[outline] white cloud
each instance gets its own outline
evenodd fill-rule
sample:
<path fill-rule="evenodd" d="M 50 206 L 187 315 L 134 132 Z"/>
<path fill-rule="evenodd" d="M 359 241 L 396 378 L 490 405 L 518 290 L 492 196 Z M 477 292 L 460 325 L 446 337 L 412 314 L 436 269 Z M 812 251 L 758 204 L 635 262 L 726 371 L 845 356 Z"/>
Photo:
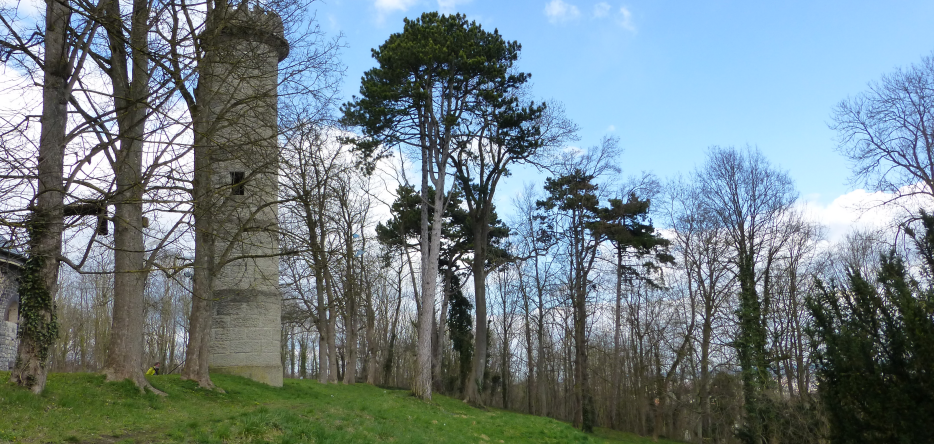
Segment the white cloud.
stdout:
<path fill-rule="evenodd" d="M 403 12 L 407 10 L 412 6 L 417 3 L 417 0 L 375 0 L 374 5 L 380 15 L 395 11 L 401 11 Z"/>
<path fill-rule="evenodd" d="M 919 194 L 893 201 L 895 194 L 882 192 L 869 192 L 860 188 L 837 197 L 831 203 L 824 205 L 815 202 L 814 198 L 805 198 L 799 203 L 806 217 L 825 226 L 828 241 L 833 242 L 841 240 L 854 229 L 865 230 L 889 230 L 906 218 L 908 214 L 921 207 L 931 208 L 931 197 Z M 901 194 L 916 191 L 917 185 L 903 188 Z"/>
<path fill-rule="evenodd" d="M 596 18 L 602 18 L 607 16 L 610 12 L 612 8 L 607 2 L 601 2 L 594 5 L 593 12 L 593 16 Z"/>
<path fill-rule="evenodd" d="M 621 7 L 619 11 L 619 17 L 618 22 L 621 27 L 631 32 L 636 32 L 636 28 L 632 22 L 632 14 L 627 7 Z"/>
<path fill-rule="evenodd" d="M 439 12 L 447 14 L 457 12 L 458 5 L 463 5 L 471 2 L 473 0 L 437 0 L 438 8 Z"/>
<path fill-rule="evenodd" d="M 546 5 L 544 12 L 550 23 L 558 23 L 570 21 L 579 18 L 580 12 L 576 6 L 565 2 L 561 0 L 553 0 Z"/>
<path fill-rule="evenodd" d="M 16 14 L 21 18 L 24 17 L 41 18 L 45 11 L 45 2 L 38 0 L 0 0 L 0 9 L 6 9 L 5 13 L 12 15 L 10 10 L 16 9 Z"/>

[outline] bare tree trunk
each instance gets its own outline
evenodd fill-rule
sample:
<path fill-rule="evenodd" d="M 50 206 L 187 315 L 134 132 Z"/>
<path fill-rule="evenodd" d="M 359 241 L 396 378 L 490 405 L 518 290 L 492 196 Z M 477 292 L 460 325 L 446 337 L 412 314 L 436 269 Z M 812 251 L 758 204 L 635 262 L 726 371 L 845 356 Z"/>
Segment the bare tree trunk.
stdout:
<path fill-rule="evenodd" d="M 329 350 L 329 340 L 330 336 L 329 331 L 328 312 L 325 301 L 323 278 L 318 270 L 316 270 L 317 310 L 318 315 L 316 324 L 318 332 L 318 372 L 317 379 L 319 383 L 326 384 L 329 382 L 329 366 L 328 362 Z"/>
<path fill-rule="evenodd" d="M 613 362 L 612 375 L 612 389 L 610 411 L 610 426 L 615 429 L 619 429 L 618 413 L 622 368 L 620 360 L 621 350 L 621 345 L 622 295 L 623 251 L 618 249 L 617 253 L 616 282 L 616 297 L 614 311 L 614 340 L 612 362 Z"/>
<path fill-rule="evenodd" d="M 294 325 L 290 325 L 288 332 L 284 330 L 285 336 L 282 344 L 288 344 L 287 350 L 288 356 L 288 367 L 286 367 L 286 363 L 282 364 L 284 371 L 288 368 L 288 375 L 284 375 L 292 378 L 296 378 L 296 341 L 294 329 Z"/>
<path fill-rule="evenodd" d="M 358 335 L 356 333 L 356 328 L 355 321 L 352 319 L 356 316 L 349 316 L 351 319 L 347 326 L 346 341 L 347 356 L 345 360 L 345 371 L 343 377 L 343 383 L 347 385 L 356 383 L 356 374 L 358 357 L 357 346 Z"/>
<path fill-rule="evenodd" d="M 346 384 L 354 384 L 356 379 L 357 355 L 357 342 L 358 338 L 356 324 L 356 308 L 355 299 L 352 295 L 346 302 L 345 331 L 345 347 L 347 355 L 345 361 L 345 370 L 342 383 Z"/>
<path fill-rule="evenodd" d="M 502 352 L 501 372 L 502 390 L 501 396 L 502 396 L 503 409 L 510 409 L 509 384 L 511 376 L 510 375 L 510 361 L 511 359 L 509 345 L 510 341 L 509 330 L 505 317 L 504 316 L 503 323 Z M 504 313 L 505 311 L 505 299 L 504 301 Z"/>
<path fill-rule="evenodd" d="M 330 333 L 329 311 L 326 301 L 327 291 L 325 287 L 327 283 L 324 276 L 325 258 L 322 250 L 324 243 L 324 231 L 321 223 L 323 211 L 319 211 L 316 223 L 310 223 L 309 232 L 314 240 L 317 235 L 317 240 L 312 247 L 313 251 L 315 282 L 317 305 L 317 321 L 316 325 L 318 330 L 318 383 L 327 384 L 330 380 L 330 371 L 329 358 L 332 349 L 330 340 L 332 337 Z M 305 209 L 309 218 L 313 218 L 309 207 Z"/>
<path fill-rule="evenodd" d="M 413 393 L 422 400 L 430 400 L 432 393 L 432 348 L 433 326 L 435 314 L 435 304 L 442 223 L 445 201 L 445 180 L 447 160 L 447 153 L 437 153 L 436 146 L 432 149 L 424 150 L 422 157 L 422 184 L 421 195 L 422 199 L 421 216 L 421 308 L 417 324 L 418 328 L 415 376 L 412 386 Z M 432 180 L 436 192 L 432 203 L 434 210 L 429 224 L 428 192 L 429 188 L 429 177 L 432 173 L 430 166 L 436 154 L 440 154 L 441 161 L 437 162 L 438 169 L 435 173 L 438 179 Z"/>
<path fill-rule="evenodd" d="M 216 118 L 213 107 L 205 105 L 212 102 L 212 97 L 206 96 L 214 93 L 204 86 L 195 89 L 195 100 L 188 105 L 192 119 L 194 132 L 194 168 L 192 188 L 194 225 L 195 231 L 195 255 L 193 263 L 192 290 L 192 302 L 189 320 L 189 339 L 186 349 L 185 364 L 181 373 L 182 379 L 196 381 L 202 389 L 216 389 L 209 375 L 210 338 L 214 306 L 214 287 L 216 243 L 215 234 L 214 212 L 216 196 L 213 181 L 214 170 L 212 161 L 213 131 Z M 205 66 L 199 66 L 198 70 L 204 70 Z"/>
<path fill-rule="evenodd" d="M 701 407 L 701 431 L 699 434 L 702 440 L 710 435 L 710 429 L 711 425 L 709 388 L 710 384 L 709 372 L 710 354 L 710 347 L 712 332 L 711 318 L 713 314 L 712 309 L 705 301 L 705 316 L 702 327 L 701 350 L 700 375 L 699 403 Z"/>
<path fill-rule="evenodd" d="M 593 260 L 591 259 L 589 264 L 585 264 L 585 249 L 589 248 L 584 244 L 583 228 L 578 228 L 574 225 L 576 232 L 573 237 L 572 252 L 572 300 L 574 316 L 575 371 L 579 405 L 579 415 L 576 419 L 584 432 L 592 433 L 596 418 L 596 414 L 590 381 L 586 331 L 587 317 L 586 299 L 588 284 L 588 273 L 592 266 Z"/>
<path fill-rule="evenodd" d="M 535 367 L 536 359 L 533 358 L 533 343 L 531 319 L 531 315 L 528 292 L 524 282 L 522 270 L 517 267 L 517 273 L 519 281 L 519 286 L 522 296 L 524 315 L 524 329 L 526 346 L 527 362 L 527 373 L 526 377 L 527 391 L 527 411 L 530 415 L 535 413 L 534 405 L 536 397 L 537 383 L 535 371 Z"/>
<path fill-rule="evenodd" d="M 595 409 L 590 384 L 590 380 L 586 336 L 586 317 L 585 294 L 577 294 L 574 299 L 575 308 L 574 331 L 575 351 L 574 362 L 578 387 L 578 397 L 580 405 L 579 416 L 579 424 L 582 430 L 587 433 L 592 433 L 595 421 Z"/>
<path fill-rule="evenodd" d="M 539 409 L 538 414 L 545 416 L 549 414 L 547 388 L 548 385 L 545 378 L 546 373 L 545 346 L 545 338 L 544 287 L 540 277 L 538 260 L 536 257 L 535 262 L 535 275 L 538 313 L 537 322 L 538 360 L 537 358 L 539 381 L 540 385 L 539 392 Z"/>
<path fill-rule="evenodd" d="M 111 68 L 109 72 L 114 94 L 114 103 L 118 126 L 120 150 L 115 154 L 114 168 L 116 179 L 114 230 L 114 307 L 109 352 L 104 371 L 109 381 L 129 379 L 141 387 L 151 387 L 144 378 L 142 361 L 143 349 L 143 292 L 147 274 L 144 255 L 144 242 L 142 228 L 142 202 L 145 185 L 142 175 L 142 156 L 149 89 L 149 61 L 148 57 L 149 5 L 145 0 L 134 0 L 133 4 L 129 39 L 130 53 L 126 52 L 126 42 L 118 1 L 109 2 L 106 11 L 106 27 L 111 49 Z M 131 62 L 132 78 L 126 66 Z"/>
<path fill-rule="evenodd" d="M 300 353 L 299 374 L 301 379 L 307 379 L 308 375 L 307 368 L 308 370 L 308 351 L 309 353 L 308 335 L 307 331 L 302 333 L 301 337 L 300 348 Z"/>
<path fill-rule="evenodd" d="M 182 379 L 197 381 L 200 388 L 215 389 L 209 374 L 209 354 L 210 332 L 213 310 L 213 287 L 215 243 L 213 233 L 213 219 L 210 202 L 212 197 L 211 180 L 212 168 L 210 167 L 209 154 L 204 152 L 204 148 L 196 143 L 195 162 L 195 177 L 193 188 L 196 194 L 194 205 L 195 235 L 195 255 L 193 267 L 191 313 L 189 319 L 189 339 L 186 349 L 186 360 L 181 375 Z"/>
<path fill-rule="evenodd" d="M 402 281 L 401 266 L 397 281 L 398 289 L 398 299 L 389 334 L 390 335 L 387 353 L 383 368 L 384 378 L 383 384 L 388 385 L 391 379 L 393 366 L 395 343 L 397 336 L 397 331 L 400 312 L 402 301 Z"/>
<path fill-rule="evenodd" d="M 488 335 L 488 322 L 486 291 L 486 267 L 487 247 L 489 231 L 489 215 L 483 211 L 475 225 L 474 234 L 475 256 L 471 265 L 474 279 L 474 283 L 476 318 L 475 347 L 471 371 L 468 377 L 465 398 L 467 402 L 477 406 L 483 406 L 481 394 L 483 389 L 482 384 L 484 372 L 486 368 Z"/>
<path fill-rule="evenodd" d="M 433 343 L 432 376 L 434 386 L 436 391 L 441 391 L 443 387 L 442 366 L 442 357 L 444 349 L 445 330 L 449 300 L 449 294 L 450 288 L 449 283 L 453 272 L 449 269 L 445 269 L 442 300 L 442 305 L 440 314 L 435 323 L 435 339 Z"/>
<path fill-rule="evenodd" d="M 345 314 L 344 318 L 346 351 L 345 370 L 343 377 L 343 384 L 355 384 L 357 361 L 357 324 L 356 320 L 357 308 L 358 284 L 354 261 L 355 253 L 353 242 L 352 216 L 345 216 L 348 218 L 344 233 L 345 239 L 345 275 L 344 284 Z M 347 189 L 342 189 L 340 198 L 342 210 L 349 212 L 349 201 Z"/>
<path fill-rule="evenodd" d="M 68 83 L 71 73 L 66 35 L 70 21 L 71 9 L 67 0 L 47 0 L 46 5 L 46 29 L 43 59 L 44 63 L 43 103 L 37 169 L 38 183 L 33 212 L 31 216 L 29 247 L 30 260 L 38 261 L 38 270 L 24 270 L 23 280 L 29 272 L 38 288 L 34 290 L 32 307 L 21 290 L 21 317 L 34 319 L 38 328 L 30 328 L 27 324 L 20 327 L 17 356 L 10 380 L 38 394 L 43 391 L 46 383 L 49 353 L 56 331 L 54 302 L 58 287 L 59 261 L 62 248 L 64 189 L 63 183 L 64 155 L 67 117 Z"/>
<path fill-rule="evenodd" d="M 377 381 L 378 365 L 377 352 L 378 354 L 378 344 L 376 334 L 376 317 L 373 305 L 373 300 L 372 291 L 366 291 L 366 341 L 367 345 L 366 362 L 366 372 L 367 374 L 366 383 L 372 385 L 376 385 Z"/>
<path fill-rule="evenodd" d="M 328 363 L 328 370 L 327 379 L 328 383 L 336 384 L 338 381 L 338 362 L 340 358 L 337 353 L 336 340 L 336 323 L 335 302 L 332 298 L 329 291 L 329 298 L 328 310 L 329 316 L 327 327 L 327 339 Z"/>

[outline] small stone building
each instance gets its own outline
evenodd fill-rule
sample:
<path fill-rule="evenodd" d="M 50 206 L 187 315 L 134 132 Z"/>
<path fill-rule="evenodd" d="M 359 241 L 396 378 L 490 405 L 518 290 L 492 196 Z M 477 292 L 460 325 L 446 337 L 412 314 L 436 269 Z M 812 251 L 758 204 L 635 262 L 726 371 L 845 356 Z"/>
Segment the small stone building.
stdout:
<path fill-rule="evenodd" d="M 19 307 L 18 282 L 20 270 L 24 263 L 25 257 L 11 248 L 10 242 L 0 235 L 0 371 L 11 369 L 15 361 L 17 349 L 17 329 L 19 321 Z"/>

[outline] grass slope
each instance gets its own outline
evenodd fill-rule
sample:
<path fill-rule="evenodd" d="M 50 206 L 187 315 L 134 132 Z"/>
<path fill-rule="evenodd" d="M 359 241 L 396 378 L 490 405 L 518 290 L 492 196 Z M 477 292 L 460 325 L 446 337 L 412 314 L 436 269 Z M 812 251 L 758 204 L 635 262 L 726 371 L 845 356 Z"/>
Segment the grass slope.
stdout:
<path fill-rule="evenodd" d="M 151 384 L 167 393 L 167 397 L 141 393 L 130 383 L 104 383 L 103 376 L 95 374 L 51 374 L 44 394 L 38 397 L 9 383 L 9 373 L 0 373 L 0 442 L 47 443 L 51 442 L 132 443 L 167 442 L 196 443 L 368 443 L 377 442 L 422 443 L 650 443 L 650 439 L 602 430 L 595 435 L 585 435 L 565 423 L 545 418 L 497 410 L 479 410 L 449 397 L 437 396 L 429 404 L 411 397 L 407 391 L 383 389 L 366 385 L 323 385 L 307 380 L 286 380 L 284 388 L 273 388 L 238 377 L 211 375 L 215 382 L 228 392 L 223 394 L 196 389 L 196 384 L 171 376 L 150 377 Z"/>

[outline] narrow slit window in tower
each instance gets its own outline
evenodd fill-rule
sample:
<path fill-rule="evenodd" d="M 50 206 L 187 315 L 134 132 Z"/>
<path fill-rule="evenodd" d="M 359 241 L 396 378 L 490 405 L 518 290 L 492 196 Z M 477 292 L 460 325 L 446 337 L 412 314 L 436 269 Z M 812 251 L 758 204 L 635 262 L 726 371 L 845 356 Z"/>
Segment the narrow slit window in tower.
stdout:
<path fill-rule="evenodd" d="M 231 195 L 245 195 L 245 172 L 239 171 L 234 172 L 230 172 L 231 182 Z"/>

